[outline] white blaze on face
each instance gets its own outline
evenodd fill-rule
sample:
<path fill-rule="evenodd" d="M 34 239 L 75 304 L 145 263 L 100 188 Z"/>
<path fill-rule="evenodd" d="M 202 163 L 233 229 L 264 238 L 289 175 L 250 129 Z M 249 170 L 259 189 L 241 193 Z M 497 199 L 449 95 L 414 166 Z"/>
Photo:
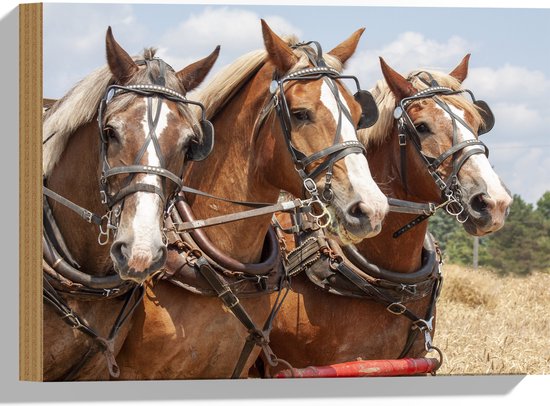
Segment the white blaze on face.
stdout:
<path fill-rule="evenodd" d="M 159 227 L 159 219 L 163 212 L 162 202 L 159 196 L 155 193 L 141 192 L 136 192 L 136 208 L 132 226 L 134 239 L 134 243 L 132 249 L 132 256 L 140 252 L 150 252 L 154 241 L 158 241 L 162 240 Z M 156 136 L 160 140 L 162 135 L 168 124 L 168 116 L 170 112 L 169 108 L 163 102 L 155 132 Z M 153 141 L 150 141 L 144 154 L 143 165 L 160 166 L 160 160 L 155 149 Z M 154 185 L 160 188 L 162 187 L 160 176 L 147 174 L 138 182 Z M 150 131 L 146 110 L 142 120 L 144 143 Z M 153 97 L 152 102 L 152 111 L 156 112 L 158 99 Z"/>
<path fill-rule="evenodd" d="M 347 169 L 349 180 L 355 192 L 359 194 L 363 202 L 373 209 L 373 212 L 379 214 L 374 216 L 377 220 L 381 221 L 388 210 L 388 205 L 386 196 L 381 192 L 371 175 L 367 160 L 363 154 L 352 153 L 343 158 Z M 336 123 L 338 122 L 339 112 L 338 105 L 335 97 L 328 85 L 324 80 L 321 89 L 321 101 L 332 114 Z M 342 112 L 341 137 L 342 141 L 357 141 L 357 136 L 354 124 L 347 119 Z M 349 107 L 346 102 L 345 98 L 339 93 L 338 95 L 343 106 L 349 111 Z"/>
<path fill-rule="evenodd" d="M 482 179 L 486 186 L 488 196 L 497 201 L 510 201 L 510 196 L 503 186 L 500 179 L 493 169 L 490 163 L 484 153 L 478 153 L 469 157 L 463 167 L 468 167 L 473 168 L 478 177 Z M 475 135 L 467 128 L 463 124 L 456 120 L 458 135 L 458 142 L 476 139 Z M 451 105 L 448 105 L 452 112 L 460 118 L 465 121 L 464 112 L 456 107 Z M 479 149 L 482 147 L 476 146 L 468 146 L 462 151 L 467 152 L 473 149 Z M 441 109 L 438 105 L 437 107 Z"/>

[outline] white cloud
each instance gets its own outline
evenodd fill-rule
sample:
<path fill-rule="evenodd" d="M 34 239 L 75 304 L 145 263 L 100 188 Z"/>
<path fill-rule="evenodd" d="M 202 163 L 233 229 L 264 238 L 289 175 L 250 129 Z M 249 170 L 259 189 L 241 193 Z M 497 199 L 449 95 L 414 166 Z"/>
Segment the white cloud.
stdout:
<path fill-rule="evenodd" d="M 488 67 L 472 68 L 466 81 L 465 84 L 472 87 L 477 93 L 489 95 L 495 100 L 509 99 L 516 100 L 529 100 L 545 98 L 550 90 L 550 78 L 545 77 L 544 73 L 536 70 L 531 70 L 521 67 L 508 64 L 495 69 Z"/>
<path fill-rule="evenodd" d="M 496 149 L 491 151 L 491 161 L 496 171 L 513 194 L 519 194 L 526 200 L 533 203 L 537 201 L 542 195 L 546 191 L 550 190 L 550 178 L 548 174 L 550 170 L 550 159 L 547 154 L 547 150 L 539 147 L 525 148 L 518 144 L 518 148 L 512 148 Z"/>
<path fill-rule="evenodd" d="M 67 15 L 67 9 L 65 4 L 45 4 L 44 9 L 44 96 L 49 97 L 60 97 L 70 89 L 76 82 L 84 77 L 96 68 L 105 64 L 105 35 L 108 26 L 112 26 L 113 32 L 116 39 L 131 55 L 136 54 L 143 48 L 144 41 L 147 37 L 147 30 L 136 22 L 132 5 L 97 5 L 89 4 L 73 5 L 70 9 L 70 15 Z"/>
<path fill-rule="evenodd" d="M 454 36 L 442 42 L 426 38 L 423 34 L 415 32 L 404 32 L 391 42 L 379 49 L 375 49 L 359 52 L 350 59 L 347 68 L 347 72 L 357 75 L 365 88 L 371 87 L 376 81 L 382 77 L 379 61 L 379 55 L 393 68 L 404 75 L 412 70 L 420 68 L 436 68 L 450 71 L 460 62 L 463 57 L 475 47 L 460 37 Z"/>
<path fill-rule="evenodd" d="M 191 15 L 177 26 L 167 27 L 163 33 L 152 35 L 146 24 L 138 21 L 131 5 L 89 5 L 83 4 L 71 7 L 70 16 L 66 16 L 67 8 L 63 5 L 47 4 L 44 8 L 44 62 L 45 72 L 44 92 L 47 97 L 60 97 L 79 80 L 96 68 L 105 64 L 105 34 L 107 27 L 111 24 L 116 40 L 132 55 L 136 55 L 146 46 L 155 45 L 158 49 L 157 55 L 178 70 L 208 55 L 219 43 L 221 47 L 220 58 L 214 67 L 213 72 L 246 52 L 263 47 L 260 19 L 258 13 L 235 7 L 207 7 L 199 13 Z M 301 35 L 301 30 L 280 16 L 272 15 L 263 17 L 275 32 L 281 36 L 290 34 Z M 150 43 L 152 37 L 161 39 L 154 44 Z"/>
<path fill-rule="evenodd" d="M 496 131 L 505 130 L 507 132 L 518 133 L 526 131 L 532 131 L 536 129 L 544 119 L 541 115 L 541 111 L 538 110 L 538 106 L 530 106 L 524 103 L 502 102 L 495 103 L 490 106 L 497 120 L 495 127 Z"/>
<path fill-rule="evenodd" d="M 260 16 L 254 12 L 238 8 L 220 7 L 207 7 L 201 13 L 192 15 L 176 27 L 169 29 L 162 37 L 160 42 L 162 46 L 158 52 L 171 63 L 175 69 L 182 68 L 188 64 L 205 56 L 214 49 L 216 45 L 221 45 L 220 60 L 216 63 L 214 71 L 218 69 L 223 65 L 232 61 L 236 57 L 253 50 L 263 48 L 263 43 L 260 20 Z M 264 17 L 272 30 L 281 36 L 291 34 L 301 35 L 301 31 L 283 18 L 275 15 Z"/>

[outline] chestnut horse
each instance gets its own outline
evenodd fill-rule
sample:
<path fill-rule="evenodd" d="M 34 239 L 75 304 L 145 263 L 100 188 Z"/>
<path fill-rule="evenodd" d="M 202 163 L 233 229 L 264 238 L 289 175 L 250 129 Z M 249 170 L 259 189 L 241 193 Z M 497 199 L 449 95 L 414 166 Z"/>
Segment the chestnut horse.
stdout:
<path fill-rule="evenodd" d="M 146 49 L 143 57 L 134 60 L 116 42 L 109 27 L 106 37 L 107 65 L 87 76 L 46 112 L 43 125 L 43 137 L 44 211 L 44 327 L 43 334 L 44 380 L 102 380 L 118 373 L 114 359 L 127 333 L 132 309 L 140 300 L 139 280 L 134 277 L 155 273 L 164 265 L 167 251 L 163 227 L 167 200 L 178 191 L 184 163 L 183 157 L 191 144 L 200 142 L 202 135 L 195 115 L 189 108 L 184 95 L 202 81 L 217 58 L 219 48 L 206 58 L 176 73 L 163 61 L 154 57 L 155 50 Z M 112 232 L 115 240 L 109 244 Z M 113 273 L 113 265 L 120 274 Z"/>
<path fill-rule="evenodd" d="M 315 53 L 313 47 L 282 40 L 261 20 L 265 49 L 244 55 L 217 75 L 200 93 L 199 99 L 203 102 L 216 130 L 216 146 L 211 156 L 203 162 L 195 163 L 186 171 L 185 184 L 192 188 L 237 200 L 276 203 L 282 188 L 306 199 L 327 188 L 333 195 L 330 201 L 315 200 L 318 209 L 328 206 L 325 223 L 332 217 L 331 226 L 347 240 L 357 241 L 376 234 L 387 209 L 387 200 L 369 176 L 368 164 L 356 136 L 356 127 L 362 115 L 361 106 L 341 83 L 341 67 L 354 52 L 363 30 L 359 30 L 327 54 Z M 222 378 L 242 376 L 239 371 L 246 372 L 259 353 L 257 348 L 243 360 L 243 369 L 235 368 L 249 330 L 229 311 L 238 303 L 257 327 L 263 325 L 270 312 L 270 300 L 265 288 L 252 296 L 241 295 L 232 305 L 215 297 L 193 294 L 201 289 L 182 282 L 190 292 L 162 279 L 146 292 L 144 307 L 136 313 L 132 329 L 117 359 L 121 369 L 121 379 L 153 379 Z M 184 238 L 186 244 L 191 236 L 201 243 L 202 256 L 216 257 L 218 264 L 225 262 L 223 276 L 234 274 L 237 278 L 231 285 L 236 291 L 249 280 L 257 286 L 265 282 L 266 274 L 257 270 L 266 250 L 265 235 L 270 236 L 270 214 L 202 230 L 195 230 Z M 187 196 L 183 216 L 206 219 L 229 213 L 242 213 L 235 205 L 202 196 Z M 187 264 L 175 251 L 170 251 L 166 273 L 177 275 Z M 272 257 L 279 267 L 278 253 Z M 328 182 L 326 174 L 331 170 L 332 177 Z M 217 294 L 225 298 L 227 290 Z"/>
<path fill-rule="evenodd" d="M 441 283 L 435 244 L 427 232 L 428 225 L 426 219 L 440 205 L 445 205 L 470 234 L 480 236 L 496 231 L 503 226 L 511 201 L 509 193 L 493 170 L 486 156 L 487 149 L 478 139 L 478 135 L 489 130 L 495 121 L 485 102 L 472 100 L 473 94 L 461 87 L 467 75 L 469 54 L 449 75 L 433 71 L 416 71 L 404 78 L 380 59 L 384 79 L 377 84 L 373 92 L 381 117 L 373 127 L 359 133 L 359 137 L 367 147 L 371 172 L 377 183 L 388 196 L 391 207 L 394 198 L 410 201 L 395 209 L 419 209 L 420 216 L 390 211 L 384 222 L 382 232 L 375 237 L 346 247 L 330 240 L 325 254 L 312 267 L 292 278 L 291 291 L 274 323 L 271 335 L 271 347 L 276 354 L 298 368 L 372 359 L 391 359 L 422 356 L 432 349 L 431 339 L 435 314 L 435 303 Z"/>

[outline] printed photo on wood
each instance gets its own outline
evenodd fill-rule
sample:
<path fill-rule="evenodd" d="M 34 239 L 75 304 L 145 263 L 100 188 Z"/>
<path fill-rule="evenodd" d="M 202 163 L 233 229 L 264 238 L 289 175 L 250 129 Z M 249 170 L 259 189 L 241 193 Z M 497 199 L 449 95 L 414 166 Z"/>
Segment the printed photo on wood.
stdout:
<path fill-rule="evenodd" d="M 21 74 L 36 79 L 20 84 L 21 132 L 21 259 L 20 380 L 50 381 L 349 378 L 409 376 L 549 373 L 550 327 L 545 318 L 550 310 L 550 162 L 544 155 L 550 146 L 544 136 L 550 110 L 543 98 L 550 87 L 548 55 L 526 47 L 533 33 L 508 30 L 511 23 L 548 29 L 549 10 L 441 8 L 225 5 L 69 4 L 20 5 Z"/>

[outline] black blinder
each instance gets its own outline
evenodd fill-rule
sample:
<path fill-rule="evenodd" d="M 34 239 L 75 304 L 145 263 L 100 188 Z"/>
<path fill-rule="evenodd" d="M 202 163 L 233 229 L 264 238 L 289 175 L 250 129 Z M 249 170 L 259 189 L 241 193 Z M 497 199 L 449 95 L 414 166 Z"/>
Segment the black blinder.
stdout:
<path fill-rule="evenodd" d="M 473 102 L 479 109 L 480 114 L 483 120 L 484 124 L 481 125 L 478 131 L 478 136 L 489 132 L 494 126 L 495 122 L 495 118 L 490 108 L 486 102 L 481 100 L 477 100 Z"/>
<path fill-rule="evenodd" d="M 372 126 L 377 122 L 379 115 L 379 111 L 373 96 L 369 91 L 365 90 L 360 90 L 353 95 L 355 99 L 360 105 L 362 110 L 360 119 L 358 124 L 357 129 L 363 129 L 368 128 Z"/>
<path fill-rule="evenodd" d="M 214 147 L 214 128 L 211 122 L 205 119 L 201 120 L 200 124 L 202 132 L 202 141 L 198 142 L 192 141 L 189 147 L 187 154 L 187 159 L 194 161 L 201 161 L 205 159 L 209 156 L 212 151 Z"/>

